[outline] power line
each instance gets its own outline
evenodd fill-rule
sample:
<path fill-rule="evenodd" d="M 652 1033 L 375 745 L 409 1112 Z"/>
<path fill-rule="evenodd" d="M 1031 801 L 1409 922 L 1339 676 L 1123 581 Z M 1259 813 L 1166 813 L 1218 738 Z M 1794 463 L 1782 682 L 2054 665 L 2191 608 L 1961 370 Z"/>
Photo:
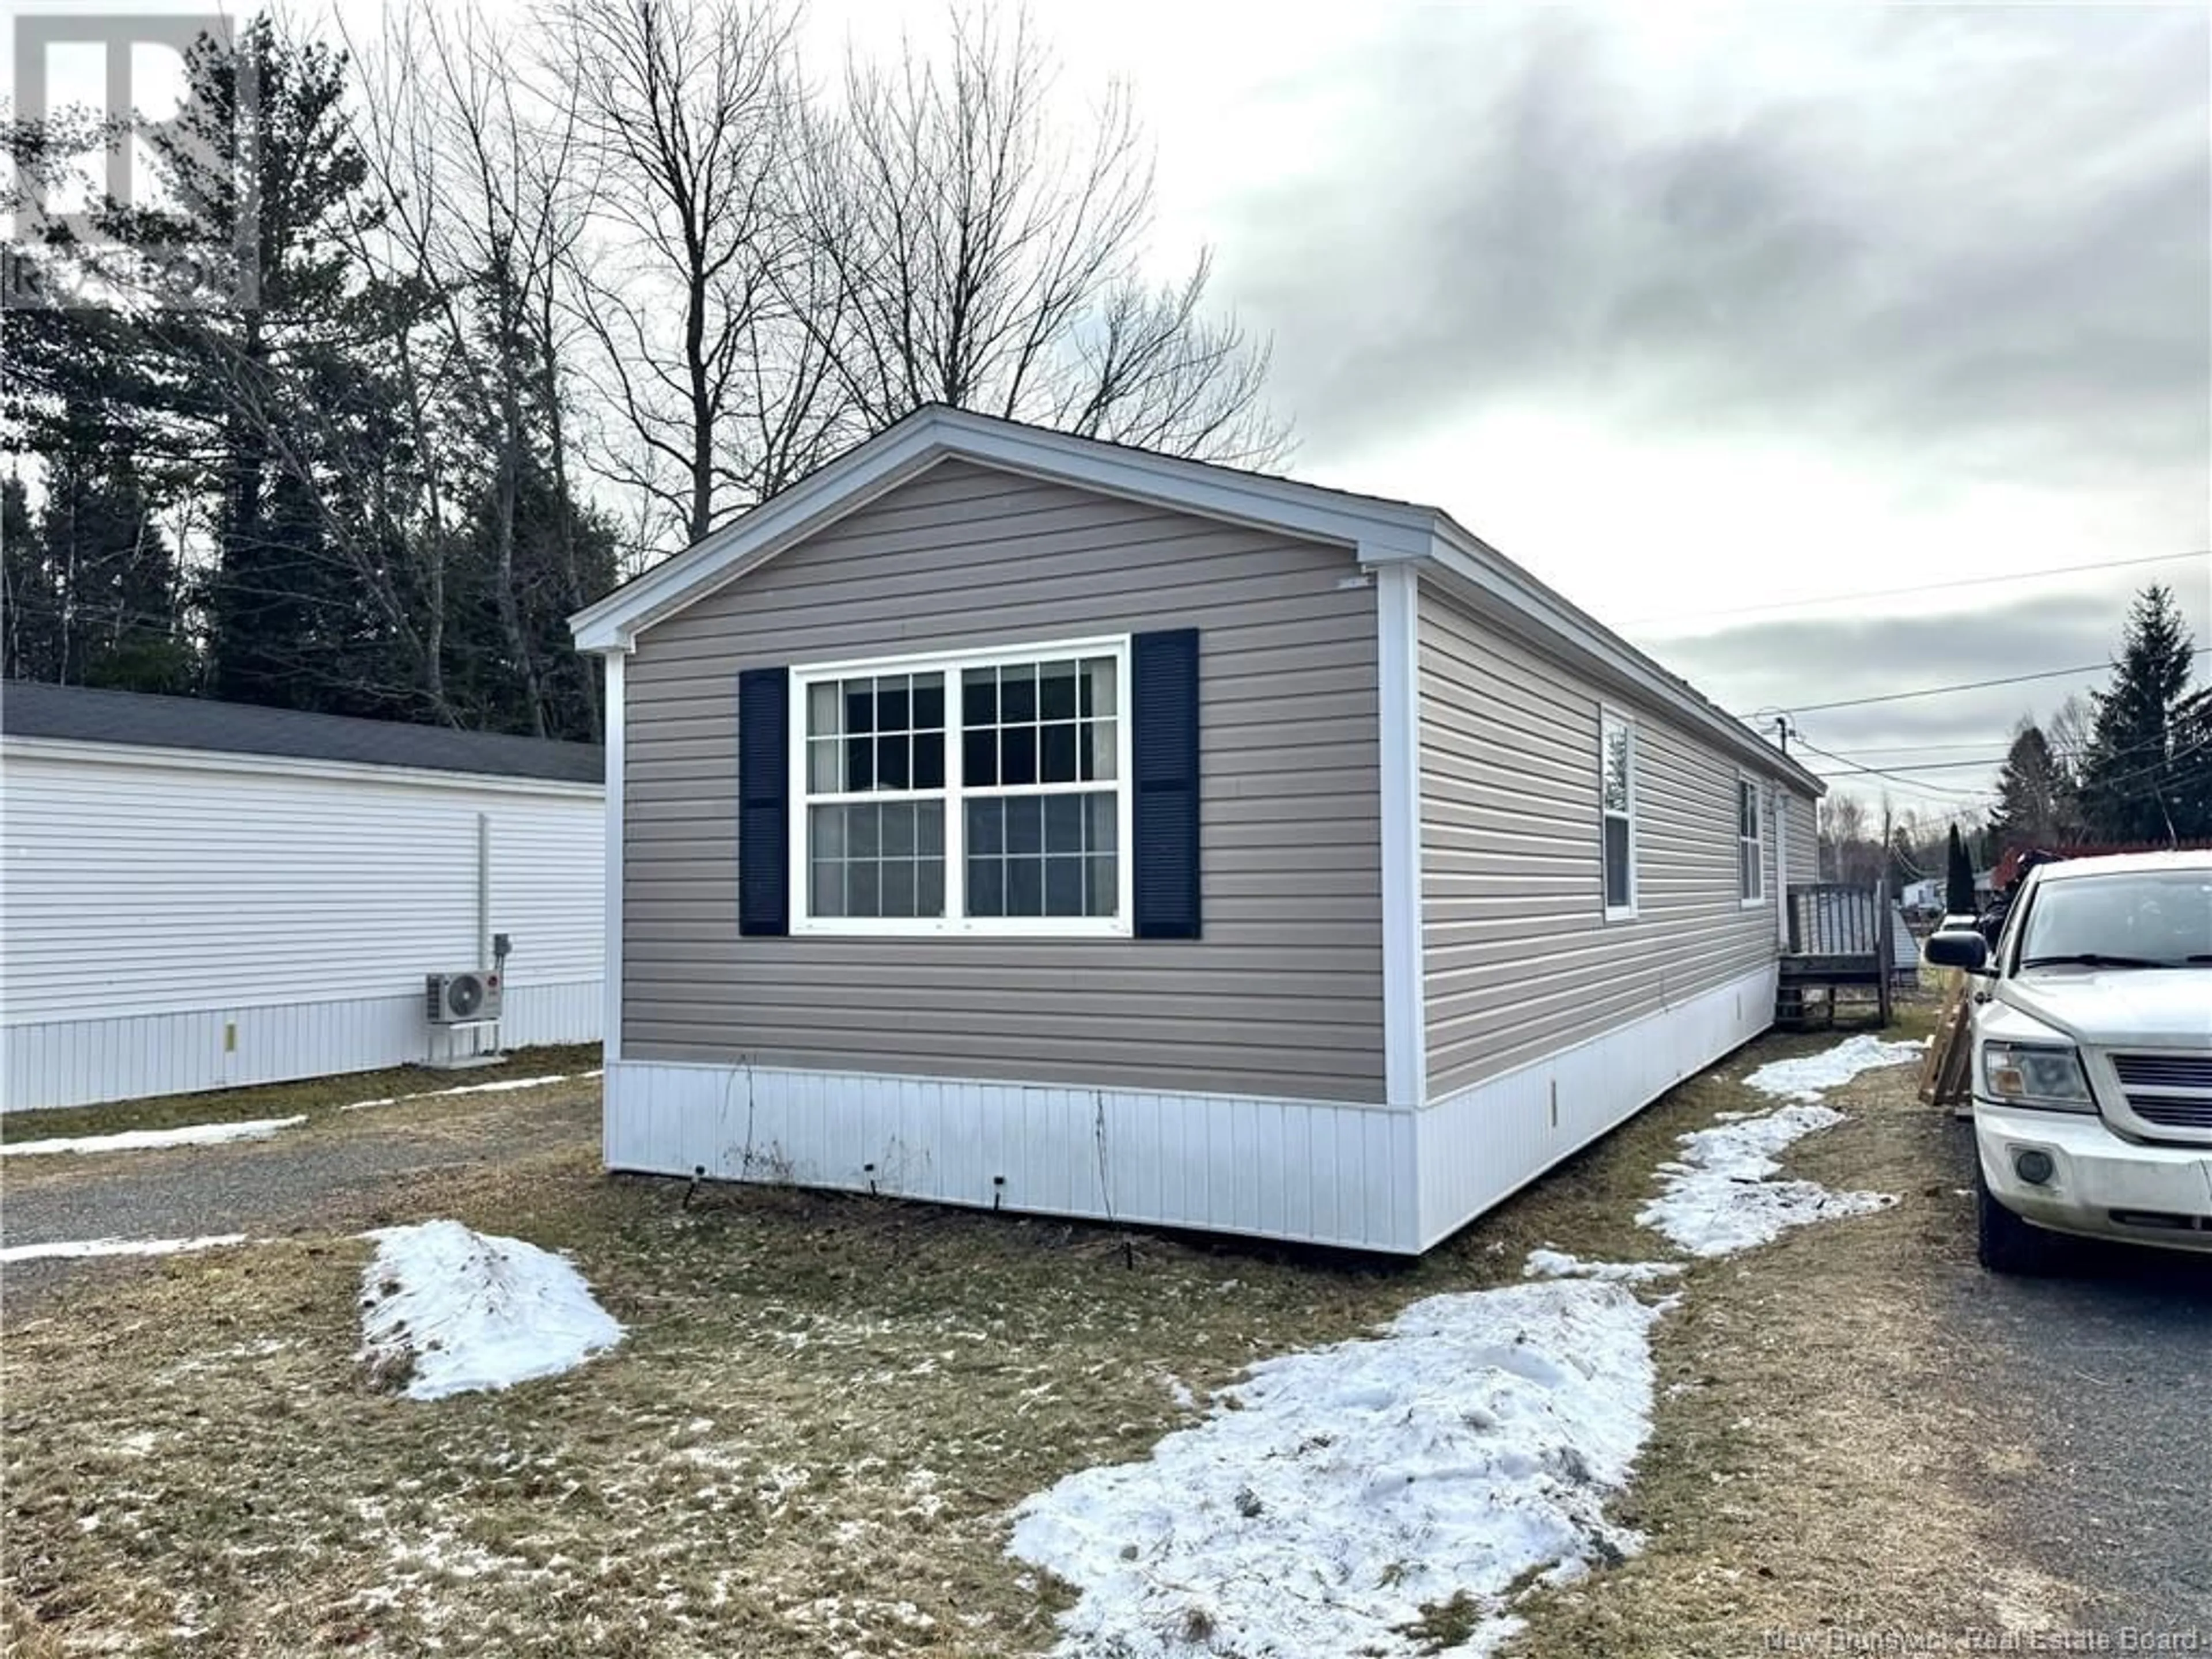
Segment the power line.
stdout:
<path fill-rule="evenodd" d="M 1865 768 L 1847 775 L 1877 775 L 1891 780 L 1910 788 L 1934 795 L 1949 796 L 1960 800 L 1978 801 L 1990 793 L 1989 790 L 1970 791 L 1942 785 L 1928 783 L 1899 769 L 1878 768 Z M 1826 758 L 1849 765 L 1842 757 L 1813 743 L 1800 732 L 1796 738 L 1801 746 Z"/>
<path fill-rule="evenodd" d="M 1894 769 L 1859 766 L 1841 771 L 1820 772 L 1815 775 L 1826 778 L 1878 775 L 1911 787 L 1972 799 L 1994 791 L 1967 792 L 1920 781 L 1909 775 L 1929 770 L 2002 765 L 2008 756 L 1989 762 L 1946 762 Z M 2211 738 L 2166 753 L 2115 777 L 2097 779 L 2096 785 L 2100 789 L 2118 788 L 2154 775 L 2212 748 Z M 1803 738 L 1801 732 L 1797 738 L 1802 746 L 1827 758 L 1849 764 L 1844 757 L 1819 747 Z M 2148 752 L 2155 745 L 2144 744 L 2118 750 L 2114 759 Z"/>
<path fill-rule="evenodd" d="M 2181 553 L 2144 556 L 2021 572 L 2011 572 L 1877 590 L 1868 590 L 1749 605 L 1678 612 L 1633 619 L 1619 625 L 1626 628 L 1648 626 L 1655 623 L 1706 617 L 1758 614 L 1867 599 L 1883 598 L 2017 581 L 2211 557 L 2212 551 L 2198 550 Z"/>
<path fill-rule="evenodd" d="M 2007 757 L 2000 755 L 1984 759 L 1934 762 L 1915 764 L 1900 764 L 1897 769 L 1917 772 L 1942 769 L 1985 769 L 2003 764 Z M 1826 771 L 1818 774 L 1824 776 L 1855 775 L 1863 774 L 1881 774 L 1884 769 L 1861 763 L 1853 763 L 1857 758 L 1839 754 L 1830 754 L 1828 757 L 1845 763 L 1846 769 L 1839 771 Z"/>
<path fill-rule="evenodd" d="M 1794 714 L 1860 707 L 2076 675 L 2107 672 L 2115 665 L 2109 661 L 2078 666 L 1920 689 L 1914 690 L 1808 705 L 1799 705 L 1790 711 Z M 2189 654 L 2196 657 L 2212 653 L 2212 647 L 2198 647 Z"/>

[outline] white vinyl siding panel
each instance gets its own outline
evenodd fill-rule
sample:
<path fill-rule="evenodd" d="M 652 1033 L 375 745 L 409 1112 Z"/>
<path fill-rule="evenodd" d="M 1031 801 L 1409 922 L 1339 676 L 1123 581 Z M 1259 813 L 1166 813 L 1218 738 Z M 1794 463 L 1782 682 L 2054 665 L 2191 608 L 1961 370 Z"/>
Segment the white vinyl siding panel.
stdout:
<path fill-rule="evenodd" d="M 1425 979 L 1430 1095 L 1433 1099 L 1754 974 L 1776 954 L 1773 917 L 1740 902 L 1735 764 L 1656 712 L 1599 689 L 1425 581 L 1420 611 Z M 1601 866 L 1599 746 L 1601 703 L 1620 708 L 1634 719 L 1636 917 L 1606 921 Z"/>
<path fill-rule="evenodd" d="M 632 1060 L 750 1062 L 762 1066 L 1362 1101 L 1380 1099 L 1382 1061 L 1376 607 L 1351 552 L 948 460 L 641 634 L 626 667 L 623 1054 Z M 1200 629 L 1202 939 L 740 938 L 737 930 L 737 674 L 747 668 L 1141 632 L 1188 625 Z"/>
<path fill-rule="evenodd" d="M 505 787 L 499 779 L 419 782 L 221 768 L 219 761 L 173 765 L 114 744 L 104 758 L 64 757 L 9 745 L 0 799 L 6 850 L 0 989 L 9 1049 L 7 1105 L 32 1108 L 341 1072 L 424 1058 L 433 1037 L 422 1011 L 424 974 L 477 966 L 477 814 L 490 818 L 492 928 L 513 935 L 504 1035 L 509 1042 L 586 1041 L 596 1036 L 603 939 L 599 896 L 605 843 L 599 791 L 586 787 Z"/>

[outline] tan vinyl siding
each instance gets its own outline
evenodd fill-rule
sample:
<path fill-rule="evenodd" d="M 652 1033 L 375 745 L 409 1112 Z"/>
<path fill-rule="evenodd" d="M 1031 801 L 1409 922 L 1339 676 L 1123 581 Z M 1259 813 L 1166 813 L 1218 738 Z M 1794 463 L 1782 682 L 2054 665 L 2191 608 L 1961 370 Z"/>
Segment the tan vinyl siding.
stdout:
<path fill-rule="evenodd" d="M 1598 689 L 1425 581 L 1419 612 L 1424 951 L 1428 1089 L 1432 1099 L 1670 1007 L 1756 970 L 1777 954 L 1771 837 L 1766 853 L 1768 902 L 1752 908 L 1740 902 L 1736 830 L 1736 763 L 1660 714 Z M 1599 726 L 1601 704 L 1634 721 L 1636 918 L 1604 920 L 1599 799 Z"/>
<path fill-rule="evenodd" d="M 1338 586 L 1357 568 L 1349 550 L 1301 542 L 949 460 L 641 634 L 627 672 L 623 1048 L 628 1058 L 1204 1091 L 1364 1102 L 1381 1099 L 1382 1073 L 1376 609 L 1372 589 Z M 1196 941 L 741 938 L 737 932 L 736 680 L 740 668 L 945 648 L 988 647 L 1181 626 L 1200 629 L 1203 939 Z"/>

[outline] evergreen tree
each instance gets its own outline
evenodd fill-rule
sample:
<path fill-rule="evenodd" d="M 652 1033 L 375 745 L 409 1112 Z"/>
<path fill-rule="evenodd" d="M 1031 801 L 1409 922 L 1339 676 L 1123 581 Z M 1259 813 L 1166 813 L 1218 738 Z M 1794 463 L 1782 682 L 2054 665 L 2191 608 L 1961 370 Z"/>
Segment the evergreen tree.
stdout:
<path fill-rule="evenodd" d="M 56 657 L 54 623 L 61 610 L 38 527 L 28 506 L 27 493 L 21 479 L 12 474 L 0 480 L 0 678 L 54 679 L 52 665 Z"/>
<path fill-rule="evenodd" d="M 2155 585 L 2139 594 L 2129 614 L 2121 656 L 2110 686 L 2094 695 L 2094 714 L 2088 747 L 2081 765 L 2081 811 L 2092 839 L 2118 842 L 2163 840 L 2180 828 L 2172 815 L 2172 799 L 2185 793 L 2184 775 L 2193 759 L 2175 743 L 2177 718 L 2191 679 L 2195 643 L 2170 590 Z"/>
<path fill-rule="evenodd" d="M 1997 786 L 1998 801 L 1992 825 L 1992 837 L 2000 849 L 2017 846 L 2052 846 L 2067 838 L 2071 807 L 2067 778 L 2041 728 L 2025 720 L 2016 727 Z"/>
<path fill-rule="evenodd" d="M 2172 792 L 2167 801 L 2176 835 L 2185 837 L 2212 837 L 2212 687 L 2206 687 L 2189 696 L 2177 708 L 2172 726 Z"/>
<path fill-rule="evenodd" d="M 1958 827 L 1954 823 L 1949 829 L 1948 846 L 1945 909 L 1948 915 L 1971 915 L 1976 914 L 1974 869 Z"/>

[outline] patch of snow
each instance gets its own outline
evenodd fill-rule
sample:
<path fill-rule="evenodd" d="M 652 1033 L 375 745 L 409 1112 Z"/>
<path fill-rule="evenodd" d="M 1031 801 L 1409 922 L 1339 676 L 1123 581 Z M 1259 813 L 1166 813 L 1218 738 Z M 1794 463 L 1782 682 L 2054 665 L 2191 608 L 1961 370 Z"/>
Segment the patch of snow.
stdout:
<path fill-rule="evenodd" d="M 474 1085 L 468 1085 L 396 1097 L 380 1097 L 342 1104 L 337 1109 L 343 1113 L 416 1101 L 482 1093 L 495 1093 L 544 1086 L 562 1082 L 599 1077 L 601 1073 L 596 1071 L 580 1074 L 556 1074 L 529 1078 L 505 1079 Z"/>
<path fill-rule="evenodd" d="M 1684 1150 L 1680 1160 L 1660 1165 L 1662 1193 L 1638 1212 L 1638 1223 L 1658 1231 L 1679 1248 L 1700 1257 L 1723 1256 L 1765 1243 L 1797 1225 L 1875 1212 L 1895 1203 L 1894 1196 L 1871 1192 L 1835 1192 L 1809 1180 L 1772 1181 L 1780 1166 L 1774 1155 L 1806 1135 L 1844 1121 L 1843 1115 L 1824 1105 L 1801 1104 L 1685 1134 L 1678 1141 Z"/>
<path fill-rule="evenodd" d="M 282 1118 L 238 1122 L 191 1125 L 169 1129 L 131 1131 L 107 1134 L 0 1143 L 0 1157 L 110 1152 L 220 1144 L 224 1142 L 270 1138 L 278 1132 L 306 1122 L 305 1114 Z"/>
<path fill-rule="evenodd" d="M 1196 1395 L 1186 1382 L 1172 1375 L 1165 1375 L 1162 1380 L 1173 1404 L 1181 1410 L 1192 1411 L 1198 1409 L 1199 1401 Z"/>
<path fill-rule="evenodd" d="M 1863 1071 L 1923 1059 L 1926 1041 L 1887 1042 L 1870 1034 L 1862 1032 L 1821 1053 L 1767 1063 L 1746 1078 L 1747 1086 L 1773 1097 L 1804 1103 L 1817 1102 L 1822 1090 L 1848 1083 Z"/>
<path fill-rule="evenodd" d="M 112 1237 L 92 1240 L 24 1244 L 0 1248 L 0 1264 L 46 1259 L 169 1255 L 240 1244 L 248 1241 L 246 1234 L 235 1234 L 155 1240 L 131 1240 Z"/>
<path fill-rule="evenodd" d="M 1681 1264 L 1668 1262 L 1593 1263 L 1554 1249 L 1541 1248 L 1530 1251 L 1523 1266 L 1524 1278 L 1583 1278 L 1620 1283 L 1643 1283 L 1680 1274 L 1683 1270 Z"/>
<path fill-rule="evenodd" d="M 503 1389 L 519 1382 L 563 1372 L 622 1340 L 624 1329 L 599 1305 L 577 1268 L 562 1257 L 520 1240 L 477 1233 L 454 1220 L 439 1220 L 376 1231 L 377 1251 L 363 1274 L 363 1360 L 380 1366 L 410 1364 L 407 1397 L 428 1401 L 465 1391 Z"/>
<path fill-rule="evenodd" d="M 1062 1656 L 1110 1651 L 1140 1659 L 1189 1653 L 1412 1655 L 1426 1650 L 1402 1628 L 1462 1591 L 1476 1600 L 1484 1619 L 1467 1651 L 1480 1655 L 1517 1627 L 1504 1600 L 1510 1585 L 1533 1569 L 1571 1577 L 1593 1558 L 1616 1559 L 1640 1540 L 1605 1520 L 1604 1501 L 1623 1486 L 1650 1431 L 1653 1385 L 1649 1329 L 1669 1304 L 1647 1304 L 1618 1283 L 1560 1279 L 1429 1297 L 1408 1306 L 1381 1334 L 1258 1363 L 1204 1424 L 1166 1436 L 1146 1462 L 1080 1471 L 1018 1506 L 1010 1553 L 1074 1583 L 1082 1599 L 1063 1619 Z"/>

